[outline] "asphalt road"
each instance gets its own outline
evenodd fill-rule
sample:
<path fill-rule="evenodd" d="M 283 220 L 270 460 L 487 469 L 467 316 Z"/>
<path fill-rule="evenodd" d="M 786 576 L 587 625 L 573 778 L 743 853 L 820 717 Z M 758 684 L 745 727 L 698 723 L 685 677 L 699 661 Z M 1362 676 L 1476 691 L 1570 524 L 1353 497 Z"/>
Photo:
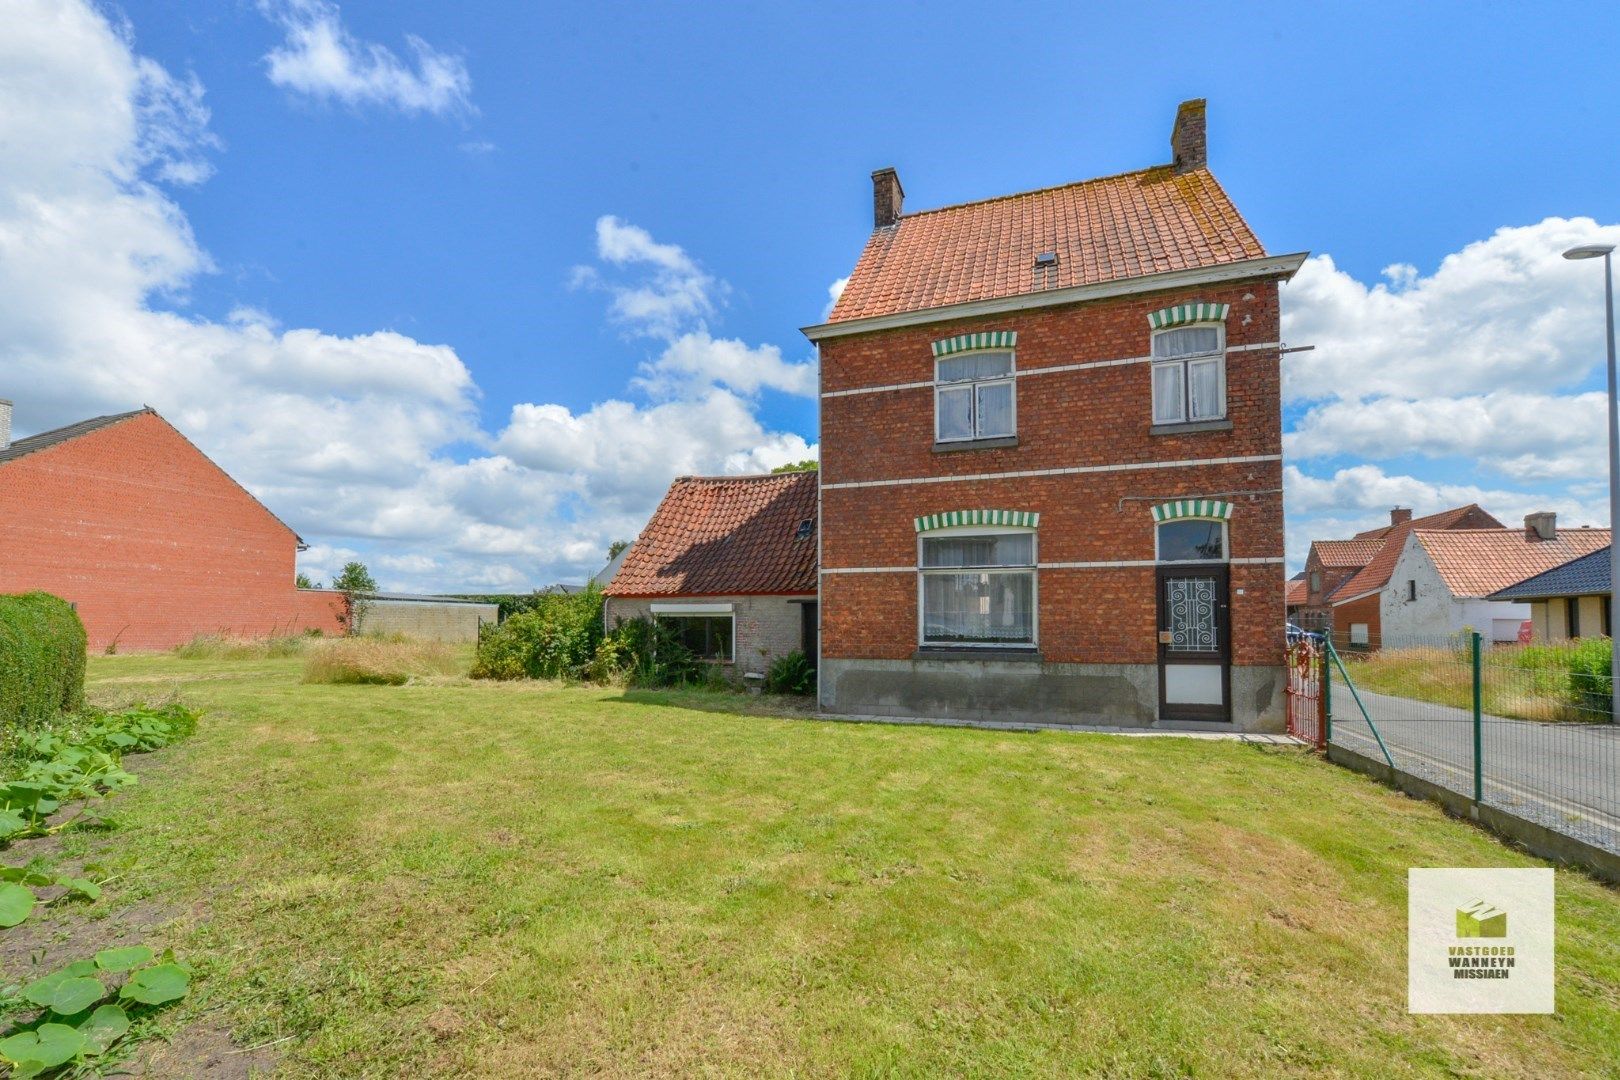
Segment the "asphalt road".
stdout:
<path fill-rule="evenodd" d="M 1579 832 L 1583 839 L 1599 838 L 1604 847 L 1620 851 L 1620 724 L 1536 723 L 1486 715 L 1481 722 L 1484 802 L 1529 817 L 1561 831 Z M 1465 794 L 1473 794 L 1473 715 L 1467 710 L 1358 690 L 1360 697 L 1394 759 L 1396 767 Z M 1332 740 L 1380 761 L 1383 757 L 1363 717 L 1341 682 L 1334 683 Z"/>

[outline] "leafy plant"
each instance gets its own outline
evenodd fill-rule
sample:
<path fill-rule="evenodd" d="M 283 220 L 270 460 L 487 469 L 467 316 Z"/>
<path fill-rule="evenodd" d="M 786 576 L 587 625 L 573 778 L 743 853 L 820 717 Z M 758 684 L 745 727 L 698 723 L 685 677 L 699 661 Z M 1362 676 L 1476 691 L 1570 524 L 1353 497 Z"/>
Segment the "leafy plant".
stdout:
<path fill-rule="evenodd" d="M 1613 641 L 1605 638 L 1582 639 L 1567 655 L 1570 693 L 1579 708 L 1597 714 L 1593 719 L 1608 719 L 1611 715 L 1614 689 L 1612 675 Z"/>
<path fill-rule="evenodd" d="M 778 658 L 769 665 L 764 682 L 764 691 L 772 693 L 803 695 L 814 694 L 816 687 L 816 669 L 802 651 L 796 650 Z"/>
<path fill-rule="evenodd" d="M 371 605 L 369 595 L 378 591 L 378 584 L 364 564 L 357 561 L 349 561 L 332 581 L 332 588 L 340 593 L 342 606 L 341 618 L 346 633 L 353 635 L 360 632 L 365 616 Z"/>
<path fill-rule="evenodd" d="M 548 594 L 538 597 L 530 610 L 519 612 L 498 625 L 481 626 L 476 658 L 471 672 L 473 677 L 505 680 L 525 678 L 583 678 L 596 663 L 598 646 L 604 637 L 602 625 L 603 596 L 593 584 L 581 592 L 570 594 Z"/>
<path fill-rule="evenodd" d="M 191 971 L 168 953 L 158 958 L 150 947 L 139 945 L 102 950 L 89 960 L 78 960 L 23 986 L 4 991 L 15 1007 L 31 1006 L 40 1010 L 31 1022 L 17 1025 L 0 1042 L 0 1059 L 11 1065 L 13 1077 L 35 1077 L 74 1063 L 86 1063 L 113 1050 L 132 1031 L 132 1020 L 147 1015 L 189 994 Z M 120 984 L 110 985 L 106 977 L 126 976 Z"/>

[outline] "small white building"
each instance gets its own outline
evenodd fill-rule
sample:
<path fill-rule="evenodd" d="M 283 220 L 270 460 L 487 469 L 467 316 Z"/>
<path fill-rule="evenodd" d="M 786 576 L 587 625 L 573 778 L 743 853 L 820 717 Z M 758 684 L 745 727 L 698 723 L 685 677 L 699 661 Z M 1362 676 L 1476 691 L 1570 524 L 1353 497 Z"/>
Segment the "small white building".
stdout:
<path fill-rule="evenodd" d="M 1610 530 L 1585 527 L 1559 530 L 1554 513 L 1527 515 L 1523 529 L 1489 529 L 1413 530 L 1408 536 L 1379 601 L 1384 646 L 1390 647 L 1442 638 L 1470 628 L 1482 634 L 1487 642 L 1517 642 L 1522 625 L 1533 617 L 1529 603 L 1490 597 L 1507 587 L 1610 544 Z"/>

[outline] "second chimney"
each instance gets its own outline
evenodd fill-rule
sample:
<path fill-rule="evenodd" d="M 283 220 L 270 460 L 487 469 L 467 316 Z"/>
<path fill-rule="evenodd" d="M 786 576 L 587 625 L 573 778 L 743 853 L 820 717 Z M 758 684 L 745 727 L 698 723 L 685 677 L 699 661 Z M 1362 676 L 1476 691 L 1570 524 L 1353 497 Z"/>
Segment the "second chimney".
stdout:
<path fill-rule="evenodd" d="M 1397 507 L 1390 510 L 1390 520 L 1391 526 L 1395 526 L 1406 523 L 1411 521 L 1413 512 L 1410 508 L 1403 508 Z"/>
<path fill-rule="evenodd" d="M 9 448 L 11 441 L 11 427 L 13 404 L 10 400 L 0 399 L 0 451 Z"/>
<path fill-rule="evenodd" d="M 874 227 L 885 227 L 895 224 L 902 212 L 904 192 L 895 169 L 890 166 L 872 172 L 874 200 Z"/>
<path fill-rule="evenodd" d="M 1525 528 L 1527 535 L 1536 537 L 1542 540 L 1553 540 L 1557 538 L 1556 512 L 1538 512 L 1527 515 L 1524 519 Z"/>
<path fill-rule="evenodd" d="M 1206 98 L 1185 100 L 1179 107 L 1171 138 L 1173 169 L 1178 175 L 1207 165 L 1206 131 Z"/>

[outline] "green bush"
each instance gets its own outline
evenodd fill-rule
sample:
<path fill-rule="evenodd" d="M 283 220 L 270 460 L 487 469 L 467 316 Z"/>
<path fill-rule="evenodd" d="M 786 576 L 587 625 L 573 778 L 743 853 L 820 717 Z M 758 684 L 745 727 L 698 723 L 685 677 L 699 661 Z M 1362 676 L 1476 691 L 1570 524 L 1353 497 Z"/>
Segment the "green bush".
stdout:
<path fill-rule="evenodd" d="M 802 695 L 814 694 L 816 687 L 816 670 L 814 666 L 802 651 L 795 650 L 778 658 L 769 665 L 764 682 L 764 691 L 771 693 Z"/>
<path fill-rule="evenodd" d="M 1612 715 L 1612 699 L 1613 689 L 1611 671 L 1613 642 L 1605 638 L 1587 638 L 1580 641 L 1578 645 L 1567 654 L 1571 695 L 1582 710 L 1589 710 L 1598 714 L 1594 719 L 1607 718 Z"/>
<path fill-rule="evenodd" d="M 63 712 L 78 711 L 83 705 L 87 640 L 82 622 L 68 603 L 47 593 L 37 592 L 0 597 L 0 728 L 11 729 L 48 722 Z"/>
<path fill-rule="evenodd" d="M 494 679 L 545 678 L 586 678 L 596 665 L 599 644 L 603 641 L 603 596 L 594 585 L 579 593 L 538 596 L 532 608 L 519 612 L 497 625 L 481 627 L 471 677 Z"/>

